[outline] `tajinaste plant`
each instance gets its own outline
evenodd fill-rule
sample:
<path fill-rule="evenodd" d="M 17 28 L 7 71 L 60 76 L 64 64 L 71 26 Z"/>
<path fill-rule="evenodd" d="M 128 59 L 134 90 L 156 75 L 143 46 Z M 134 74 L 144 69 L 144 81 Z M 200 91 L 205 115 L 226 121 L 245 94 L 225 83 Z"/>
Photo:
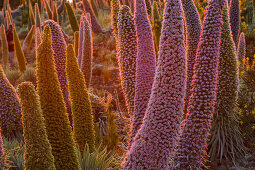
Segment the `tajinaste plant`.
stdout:
<path fill-rule="evenodd" d="M 69 97 L 69 93 L 68 89 L 66 73 L 66 48 L 67 48 L 63 33 L 61 27 L 57 23 L 52 20 L 49 20 L 45 21 L 45 24 L 50 26 L 52 37 L 52 47 L 54 51 L 54 55 L 55 63 L 57 71 L 58 77 L 60 84 L 62 92 L 64 99 L 66 105 L 67 113 L 69 113 L 69 117 L 70 121 L 72 120 L 71 115 L 71 106 Z"/>
<path fill-rule="evenodd" d="M 238 47 L 238 43 L 240 31 L 241 22 L 240 9 L 240 0 L 231 0 L 230 5 L 230 13 L 229 11 L 230 17 L 230 22 L 233 38 L 233 39 L 235 43 L 236 48 Z"/>
<path fill-rule="evenodd" d="M 19 100 L 18 96 L 15 89 L 11 84 L 7 78 L 0 64 L 0 113 L 0 119 L 1 133 L 4 137 L 11 138 L 15 137 L 21 134 L 22 134 L 22 127 L 21 114 Z"/>
<path fill-rule="evenodd" d="M 237 120 L 237 112 L 235 109 L 237 102 L 239 81 L 238 70 L 238 62 L 236 53 L 235 49 L 235 45 L 232 37 L 230 25 L 229 18 L 228 6 L 226 4 L 223 14 L 223 24 L 221 36 L 220 55 L 218 73 L 218 84 L 216 97 L 216 103 L 215 112 L 213 116 L 212 126 L 210 139 L 208 143 L 208 154 L 210 158 L 210 161 L 221 160 L 225 159 L 234 163 L 237 159 L 240 160 L 240 158 L 244 157 L 243 146 L 242 134 L 240 130 L 239 123 Z"/>
<path fill-rule="evenodd" d="M 191 91 L 187 112 L 187 120 L 180 137 L 179 145 L 177 148 L 176 154 L 174 158 L 174 162 L 173 168 L 182 170 L 183 169 L 199 169 L 203 163 L 205 156 L 206 156 L 207 140 L 211 127 L 211 123 L 213 115 L 216 98 L 216 89 L 217 83 L 219 55 L 220 43 L 222 24 L 222 13 L 224 5 L 224 0 L 211 0 L 208 4 L 198 47 L 194 69 L 194 74 L 191 86 L 192 86 Z"/>
<path fill-rule="evenodd" d="M 121 84 L 125 95 L 126 105 L 128 109 L 130 115 L 132 115 L 134 110 L 134 106 L 135 86 L 136 63 L 137 55 L 137 37 L 135 28 L 134 19 L 129 8 L 130 7 L 124 6 L 120 9 L 119 13 L 118 22 L 118 61 L 120 73 Z"/>
<path fill-rule="evenodd" d="M 86 18 L 82 15 L 80 19 L 79 33 L 79 37 L 78 52 L 78 62 L 80 68 L 81 66 L 82 54 L 84 35 L 83 36 L 84 32 L 84 18 Z"/>
<path fill-rule="evenodd" d="M 138 42 L 137 46 L 136 75 L 135 93 L 134 112 L 131 128 L 131 136 L 129 146 L 133 143 L 133 140 L 142 123 L 145 113 L 149 100 L 150 96 L 156 68 L 156 60 L 152 31 L 150 23 L 146 9 L 145 0 L 135 0 L 135 24 L 137 32 Z"/>
<path fill-rule="evenodd" d="M 23 131 L 24 141 L 25 145 L 24 162 L 25 169 L 46 169 L 55 170 L 54 159 L 51 146 L 47 136 L 45 124 L 40 104 L 39 97 L 37 93 L 33 84 L 29 82 L 24 82 L 19 84 L 17 90 L 20 98 L 22 115 Z"/>
<path fill-rule="evenodd" d="M 166 3 L 161 37 L 160 42 L 159 59 L 155 77 L 149 102 L 142 125 L 136 136 L 132 145 L 122 165 L 124 169 L 130 170 L 131 169 L 168 169 L 168 163 L 176 142 L 177 135 L 179 130 L 184 108 L 184 101 L 186 78 L 186 56 L 185 45 L 184 22 L 182 5 L 180 0 L 168 0 Z"/>
<path fill-rule="evenodd" d="M 118 16 L 120 5 L 120 4 L 119 0 L 112 0 L 111 3 L 111 23 L 113 31 L 113 32 L 115 39 L 118 39 L 118 26 L 117 28 L 118 20 Z"/>
<path fill-rule="evenodd" d="M 189 100 L 191 87 L 191 83 L 194 71 L 194 67 L 196 55 L 196 53 L 199 41 L 199 38 L 201 30 L 201 23 L 199 14 L 197 9 L 195 5 L 193 0 L 182 0 L 182 3 L 185 16 L 186 30 L 186 35 L 187 59 L 187 80 L 186 85 L 185 104 L 185 108 L 184 113 L 186 113 L 187 107 Z"/>
<path fill-rule="evenodd" d="M 100 25 L 97 20 L 95 15 L 93 9 L 88 1 L 89 0 L 83 0 L 83 4 L 84 10 L 89 13 L 90 13 L 91 17 L 92 31 L 95 33 L 101 33 L 102 31 L 102 29 Z"/>
<path fill-rule="evenodd" d="M 72 134 L 72 129 L 68 120 L 68 115 L 67 115 L 63 96 L 60 87 L 60 83 L 57 76 L 57 70 L 54 61 L 54 51 L 52 48 L 52 40 L 50 28 L 48 24 L 44 29 L 42 41 L 37 50 L 36 65 L 37 87 L 37 91 L 39 95 L 40 99 L 42 112 L 44 117 L 47 135 L 52 148 L 52 153 L 54 157 L 54 162 L 56 169 L 79 169 L 79 165 L 77 155 L 75 151 L 75 146 Z"/>
<path fill-rule="evenodd" d="M 82 154 L 86 144 L 88 144 L 91 153 L 92 152 L 93 152 L 95 148 L 95 134 L 93 118 L 91 104 L 89 97 L 88 89 L 87 89 L 85 80 L 82 72 L 79 68 L 78 64 L 77 59 L 74 52 L 73 47 L 70 43 L 67 48 L 67 67 L 66 69 L 69 89 L 71 98 L 71 102 L 73 117 L 73 134 L 75 142 L 78 146 Z"/>
<path fill-rule="evenodd" d="M 83 34 L 82 50 L 81 63 L 80 68 L 83 73 L 86 83 L 86 87 L 89 88 L 91 80 L 92 74 L 92 66 L 93 48 L 93 41 L 92 34 L 91 25 L 88 19 L 84 16 L 82 16 L 83 20 L 83 31 L 82 36 Z"/>
<path fill-rule="evenodd" d="M 244 64 L 243 60 L 246 58 L 246 45 L 245 36 L 243 32 L 240 34 L 239 41 L 237 51 L 237 55 L 239 63 L 240 61 L 240 66 L 244 67 L 243 66 Z"/>

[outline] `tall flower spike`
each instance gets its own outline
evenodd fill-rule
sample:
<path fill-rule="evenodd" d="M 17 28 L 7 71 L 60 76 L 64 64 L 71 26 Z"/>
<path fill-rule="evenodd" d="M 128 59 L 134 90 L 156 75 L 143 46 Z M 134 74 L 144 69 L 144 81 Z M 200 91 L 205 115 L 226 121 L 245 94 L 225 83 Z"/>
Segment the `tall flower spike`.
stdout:
<path fill-rule="evenodd" d="M 204 160 L 203 160 L 206 154 L 207 142 L 208 134 L 211 128 L 211 124 L 216 98 L 216 90 L 218 70 L 219 53 L 222 22 L 222 12 L 224 5 L 224 0 L 211 0 L 208 4 L 202 30 L 200 37 L 200 41 L 198 45 L 198 49 L 194 69 L 194 74 L 191 86 L 192 86 L 187 113 L 187 121 L 183 129 L 180 139 L 179 145 L 174 159 L 174 163 L 175 169 L 195 169 L 200 168 Z"/>
<path fill-rule="evenodd" d="M 246 45 L 245 36 L 243 32 L 240 34 L 239 40 L 237 52 L 238 59 L 241 65 L 243 66 L 243 61 L 246 57 Z"/>
<path fill-rule="evenodd" d="M 118 52 L 119 50 L 118 45 L 119 47 L 118 42 L 118 21 L 120 6 L 121 5 L 119 0 L 112 0 L 111 3 L 111 25 L 113 30 L 113 34 L 115 38 L 116 46 L 116 57 L 119 62 L 119 52 Z"/>
<path fill-rule="evenodd" d="M 136 75 L 135 93 L 134 112 L 131 131 L 131 139 L 129 145 L 130 147 L 133 142 L 133 140 L 142 123 L 145 113 L 149 100 L 150 96 L 156 68 L 156 60 L 152 31 L 149 19 L 146 10 L 145 0 L 135 0 L 135 23 L 137 32 L 138 42 L 137 46 Z"/>
<path fill-rule="evenodd" d="M 88 20 L 85 16 L 82 16 L 83 20 L 83 33 L 82 50 L 81 63 L 81 67 L 80 67 L 82 72 L 83 72 L 86 83 L 86 87 L 89 88 L 91 80 L 92 72 L 92 66 L 93 48 L 93 41 L 92 36 L 91 25 Z"/>
<path fill-rule="evenodd" d="M 78 47 L 79 45 L 78 50 L 78 62 L 80 69 L 81 67 L 81 63 L 83 52 L 82 54 L 83 50 L 83 46 L 84 34 L 84 20 L 85 16 L 84 18 L 82 14 L 82 17 L 80 19 L 79 34 L 79 42 Z"/>
<path fill-rule="evenodd" d="M 130 7 L 124 6 L 120 9 L 118 19 L 118 59 L 120 74 L 122 88 L 124 92 L 125 95 L 126 105 L 128 109 L 130 115 L 133 115 L 134 107 L 135 85 L 136 64 L 137 54 L 137 37 L 135 28 L 134 19 L 129 8 Z"/>
<path fill-rule="evenodd" d="M 226 159 L 234 162 L 238 159 L 244 157 L 244 151 L 240 148 L 243 148 L 242 137 L 239 126 L 239 123 L 236 119 L 236 111 L 233 109 L 236 107 L 238 92 L 239 81 L 238 70 L 238 62 L 235 50 L 235 45 L 232 37 L 230 25 L 229 20 L 229 14 L 227 5 L 226 4 L 223 14 L 223 24 L 221 36 L 220 57 L 219 61 L 218 76 L 218 84 L 216 98 L 216 103 L 215 112 L 213 117 L 211 133 L 210 139 L 208 145 L 208 154 L 211 161 Z M 235 144 L 233 148 L 231 144 Z"/>
<path fill-rule="evenodd" d="M 4 25 L 2 23 L 0 30 L 1 28 L 0 32 L 1 30 L 1 41 L 2 57 L 2 61 L 4 69 L 7 67 L 8 63 L 8 56 L 9 58 L 8 53 L 8 43 L 7 39 Z"/>
<path fill-rule="evenodd" d="M 185 104 L 185 109 L 184 113 L 186 113 L 187 107 L 189 100 L 191 87 L 191 83 L 194 71 L 194 67 L 196 55 L 196 53 L 199 41 L 199 38 L 201 30 L 201 23 L 199 14 L 197 9 L 195 5 L 193 0 L 182 0 L 182 3 L 185 16 L 186 26 L 186 30 L 187 52 L 187 78 L 186 85 Z"/>
<path fill-rule="evenodd" d="M 48 139 L 46 132 L 46 128 L 44 123 L 44 119 L 42 113 L 40 105 L 39 97 L 35 90 L 35 88 L 33 84 L 29 82 L 24 82 L 19 84 L 17 92 L 18 92 L 20 98 L 22 115 L 23 131 L 25 145 L 24 162 L 25 169 L 46 169 L 53 170 L 55 169 L 54 162 L 54 158 L 52 154 L 51 146 Z"/>
<path fill-rule="evenodd" d="M 70 104 L 68 87 L 67 83 L 66 72 L 66 44 L 61 28 L 57 23 L 52 20 L 49 20 L 45 21 L 45 24 L 50 26 L 52 37 L 52 47 L 54 51 L 54 56 L 57 73 L 64 99 L 66 105 L 67 113 L 69 113 L 69 117 L 70 121 L 72 120 L 71 115 L 71 108 Z"/>
<path fill-rule="evenodd" d="M 87 1 L 89 0 L 83 0 L 83 7 L 86 12 L 90 13 L 91 16 L 92 30 L 94 33 L 101 33 L 102 31 L 102 29 L 100 25 L 97 20 L 93 10 L 89 2 Z"/>
<path fill-rule="evenodd" d="M 15 54 L 17 59 L 18 67 L 20 72 L 23 73 L 26 71 L 26 61 L 24 53 L 22 49 L 18 35 L 16 31 L 16 29 L 14 26 L 13 33 L 14 46 Z"/>
<path fill-rule="evenodd" d="M 82 153 L 83 152 L 85 144 L 88 144 L 89 148 L 91 152 L 95 149 L 95 134 L 93 118 L 92 112 L 91 103 L 89 99 L 89 96 L 84 77 L 82 71 L 80 71 L 78 64 L 77 59 L 74 53 L 73 47 L 72 45 L 68 45 L 67 50 L 67 70 L 66 68 L 67 73 L 68 83 L 71 99 L 73 118 L 73 133 L 75 142 L 79 147 Z"/>
<path fill-rule="evenodd" d="M 233 38 L 233 39 L 235 43 L 236 48 L 238 47 L 238 43 L 240 31 L 241 20 L 240 11 L 240 0 L 231 0 L 230 7 L 230 22 Z"/>
<path fill-rule="evenodd" d="M 131 148 L 127 154 L 122 167 L 127 170 L 132 169 L 168 169 L 168 163 L 172 152 L 174 148 L 178 130 L 180 126 L 184 105 L 184 101 L 186 77 L 186 56 L 185 45 L 184 22 L 182 5 L 180 0 L 167 0 L 165 10 L 160 44 L 159 59 L 149 102 L 142 125 L 136 136 Z"/>
<path fill-rule="evenodd" d="M 113 31 L 113 33 L 116 40 L 118 37 L 118 26 L 117 28 L 118 20 L 118 14 L 120 6 L 120 4 L 119 0 L 112 0 L 111 3 L 111 23 Z"/>
<path fill-rule="evenodd" d="M 56 169 L 79 169 L 78 159 L 76 154 L 75 149 L 74 141 L 72 137 L 72 130 L 69 123 L 64 101 L 57 75 L 57 71 L 54 63 L 54 59 L 52 45 L 52 40 L 50 28 L 47 24 L 44 30 L 43 34 L 42 41 L 37 50 L 36 68 L 37 82 L 37 91 L 40 97 L 41 106 L 43 115 L 45 119 L 45 122 L 47 134 L 49 140 L 52 148 L 52 153 L 54 157 L 54 162 Z"/>
<path fill-rule="evenodd" d="M 35 25 L 32 25 L 32 26 L 26 37 L 24 41 L 23 40 L 22 48 L 25 54 L 26 54 L 30 51 L 29 50 L 31 47 L 32 42 L 34 34 L 36 29 Z"/>
<path fill-rule="evenodd" d="M 0 64 L 0 113 L 0 123 L 2 135 L 5 137 L 14 137 L 20 134 L 22 134 L 22 127 L 21 116 L 19 100 L 15 89 L 8 80 Z"/>

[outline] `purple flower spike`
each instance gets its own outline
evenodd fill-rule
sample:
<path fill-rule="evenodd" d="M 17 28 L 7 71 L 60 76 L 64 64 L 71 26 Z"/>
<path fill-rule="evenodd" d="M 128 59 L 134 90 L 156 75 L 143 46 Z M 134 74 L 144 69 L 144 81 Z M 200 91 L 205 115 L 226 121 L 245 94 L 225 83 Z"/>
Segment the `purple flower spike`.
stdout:
<path fill-rule="evenodd" d="M 191 85 L 191 81 L 192 81 L 194 65 L 195 63 L 196 53 L 199 41 L 199 38 L 201 30 L 201 23 L 199 14 L 197 9 L 195 5 L 193 0 L 182 0 L 182 3 L 185 16 L 186 26 L 187 30 L 186 34 L 187 44 L 187 80 L 186 85 L 185 104 L 185 114 L 186 112 L 188 103 L 190 95 Z"/>
<path fill-rule="evenodd" d="M 149 102 L 142 125 L 136 136 L 134 141 L 122 165 L 124 170 L 137 169 L 168 169 L 168 163 L 176 141 L 177 133 L 179 129 L 184 107 L 184 101 L 186 78 L 186 56 L 185 45 L 184 22 L 182 5 L 180 0 L 168 0 L 165 7 L 164 18 L 160 42 L 158 66 L 156 71 L 151 94 Z"/>
<path fill-rule="evenodd" d="M 70 121 L 72 120 L 71 115 L 71 106 L 69 97 L 69 93 L 68 89 L 66 73 L 66 49 L 67 47 L 61 27 L 60 28 L 59 24 L 52 20 L 48 20 L 44 22 L 46 23 L 45 24 L 50 26 L 51 31 L 52 35 L 52 47 L 54 52 L 54 56 L 57 73 L 64 99 L 66 105 L 67 113 L 69 113 L 69 117 Z"/>
<path fill-rule="evenodd" d="M 117 51 L 119 68 L 120 72 L 120 76 L 122 88 L 125 95 L 126 105 L 128 109 L 129 114 L 132 116 L 134 111 L 134 106 L 135 86 L 135 82 L 136 70 L 137 48 L 137 37 L 135 28 L 134 19 L 132 15 L 129 7 L 125 6 L 123 6 L 122 8 L 121 6 L 118 16 L 118 42 L 117 40 L 118 49 Z"/>
<path fill-rule="evenodd" d="M 205 18 L 200 38 L 194 69 L 194 74 L 191 86 L 192 86 L 190 99 L 187 111 L 187 119 L 182 132 L 176 154 L 174 158 L 174 169 L 199 169 L 203 162 L 204 158 L 206 154 L 207 142 L 208 134 L 211 128 L 211 123 L 215 105 L 216 97 L 216 90 L 218 70 L 219 55 L 220 43 L 222 24 L 222 13 L 224 5 L 224 0 L 211 0 L 208 4 Z"/>
<path fill-rule="evenodd" d="M 237 52 L 238 59 L 241 65 L 243 66 L 243 59 L 247 58 L 246 57 L 246 45 L 245 36 L 243 32 L 240 34 L 239 40 Z"/>
<path fill-rule="evenodd" d="M 156 68 L 156 58 L 154 46 L 153 42 L 153 38 L 151 26 L 148 17 L 144 0 L 135 0 L 135 23 L 137 32 L 138 42 L 138 48 L 136 72 L 135 98 L 135 105 L 133 119 L 132 124 L 131 137 L 129 145 L 130 147 L 133 142 L 133 140 L 142 123 L 144 116 L 149 100 L 150 96 Z"/>
<path fill-rule="evenodd" d="M 235 43 L 236 48 L 238 47 L 238 43 L 240 31 L 241 16 L 240 15 L 240 0 L 231 0 L 230 7 L 230 22 L 233 38 L 233 39 Z"/>
<path fill-rule="evenodd" d="M 22 128 L 21 113 L 19 99 L 15 89 L 11 84 L 7 78 L 0 64 L 0 120 L 1 132 L 4 137 L 11 138 L 15 137 L 18 135 L 22 134 Z"/>
<path fill-rule="evenodd" d="M 81 17 L 80 24 L 80 29 L 79 34 L 80 32 L 79 39 L 78 60 L 78 61 L 80 68 L 83 73 L 86 83 L 86 87 L 89 88 L 91 80 L 92 68 L 93 47 L 93 42 L 92 33 L 91 29 L 90 18 L 86 18 L 83 14 Z M 89 12 L 88 15 L 90 15 Z"/>

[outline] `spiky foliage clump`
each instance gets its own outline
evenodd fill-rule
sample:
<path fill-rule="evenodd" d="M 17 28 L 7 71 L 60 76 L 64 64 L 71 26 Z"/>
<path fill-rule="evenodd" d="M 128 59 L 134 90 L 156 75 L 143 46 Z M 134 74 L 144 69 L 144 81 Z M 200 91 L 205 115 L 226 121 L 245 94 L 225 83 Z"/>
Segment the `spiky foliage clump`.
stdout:
<path fill-rule="evenodd" d="M 74 46 L 75 52 L 75 56 L 78 57 L 79 41 L 79 31 L 75 31 L 77 32 L 74 32 Z"/>
<path fill-rule="evenodd" d="M 19 100 L 15 89 L 10 83 L 2 69 L 1 64 L 0 67 L 0 115 L 0 123 L 2 135 L 9 138 L 14 137 L 20 134 L 22 134 L 22 129 L 21 116 Z"/>
<path fill-rule="evenodd" d="M 68 2 L 66 3 L 65 3 L 67 14 L 70 25 L 73 31 L 74 32 L 79 31 L 79 25 L 76 17 L 74 11 L 69 2 Z"/>
<path fill-rule="evenodd" d="M 124 169 L 168 169 L 168 163 L 175 144 L 175 142 L 180 125 L 183 111 L 186 79 L 186 58 L 185 45 L 184 22 L 182 5 L 180 0 L 168 0 L 166 3 L 160 44 L 159 59 L 151 94 L 149 102 L 142 125 L 136 136 L 131 148 L 127 154 L 123 166 Z"/>
<path fill-rule="evenodd" d="M 89 88 L 91 80 L 92 70 L 92 66 L 93 48 L 93 42 L 92 35 L 91 26 L 87 18 L 83 15 L 82 14 L 81 21 L 81 25 L 83 33 L 82 32 L 83 37 L 82 37 L 80 42 L 82 43 L 81 48 L 79 51 L 78 61 L 80 61 L 80 67 L 82 72 L 83 72 L 86 83 L 86 87 L 88 87 Z"/>
<path fill-rule="evenodd" d="M 52 47 L 54 51 L 54 56 L 56 68 L 58 76 L 58 78 L 64 99 L 66 105 L 67 113 L 69 113 L 69 119 L 72 120 L 71 115 L 71 108 L 70 104 L 68 87 L 67 83 L 66 72 L 66 44 L 61 28 L 57 23 L 52 20 L 48 20 L 44 22 L 46 23 L 45 24 L 50 26 L 52 38 Z"/>
<path fill-rule="evenodd" d="M 238 47 L 238 43 L 240 31 L 241 22 L 240 7 L 240 0 L 231 0 L 230 5 L 230 12 L 229 10 L 230 17 L 230 21 L 231 29 L 236 48 Z"/>
<path fill-rule="evenodd" d="M 135 86 L 136 62 L 137 56 L 137 37 L 135 28 L 134 19 L 129 8 L 130 7 L 124 6 L 120 9 L 118 19 L 118 59 L 120 74 L 122 88 L 124 92 L 125 95 L 126 105 L 128 109 L 130 115 L 132 115 L 134 110 L 134 106 Z"/>
<path fill-rule="evenodd" d="M 118 14 L 120 6 L 120 4 L 119 0 L 112 0 L 111 3 L 111 23 L 113 31 L 113 32 L 115 39 L 118 39 L 118 26 L 117 28 L 118 20 Z"/>
<path fill-rule="evenodd" d="M 146 9 L 145 0 L 135 0 L 135 23 L 137 32 L 138 42 L 137 46 L 136 75 L 135 93 L 134 106 L 134 113 L 132 123 L 131 135 L 131 139 L 129 145 L 131 146 L 134 138 L 142 123 L 148 103 L 150 98 L 151 90 L 154 78 L 156 67 L 156 60 L 152 31 L 150 23 Z"/>
<path fill-rule="evenodd" d="M 236 119 L 236 111 L 233 109 L 236 107 L 238 91 L 239 82 L 238 69 L 238 62 L 237 57 L 235 51 L 235 47 L 231 32 L 229 20 L 229 14 L 227 5 L 226 4 L 223 14 L 223 24 L 221 36 L 220 55 L 218 73 L 218 84 L 216 98 L 217 104 L 216 102 L 215 112 L 213 117 L 211 133 L 210 140 L 208 144 L 208 154 L 211 161 L 226 159 L 232 161 L 234 161 L 243 157 L 244 157 L 242 138 L 238 122 Z"/>
<path fill-rule="evenodd" d="M 175 169 L 195 169 L 200 168 L 203 163 L 206 154 L 207 142 L 208 135 L 210 131 L 212 118 L 214 112 L 214 108 L 216 99 L 216 94 L 217 78 L 218 72 L 217 70 L 219 58 L 220 41 L 222 22 L 222 12 L 225 0 L 211 0 L 208 4 L 204 21 L 200 37 L 200 41 L 198 45 L 198 49 L 194 69 L 194 74 L 191 86 L 192 86 L 191 91 L 187 112 L 187 117 L 186 124 L 184 124 L 183 130 L 180 139 L 179 145 L 177 148 L 176 154 L 174 159 L 174 163 Z"/>
<path fill-rule="evenodd" d="M 191 83 L 194 71 L 194 67 L 196 55 L 197 48 L 198 46 L 201 28 L 201 23 L 199 14 L 197 9 L 195 5 L 193 0 L 182 0 L 182 1 L 186 24 L 186 30 L 187 50 L 187 80 L 186 85 L 185 104 L 185 112 L 186 114 L 187 107 L 191 93 L 190 94 L 191 87 Z"/>
<path fill-rule="evenodd" d="M 50 27 L 46 26 L 43 33 L 42 42 L 38 48 L 36 63 L 37 85 L 37 90 L 40 97 L 41 106 L 43 115 L 45 119 L 45 124 L 47 133 L 52 149 L 52 153 L 54 157 L 54 162 L 56 169 L 79 169 L 79 167 L 76 153 L 75 152 L 75 148 L 74 141 L 72 137 L 72 131 L 66 112 L 65 104 L 63 98 L 60 87 L 60 84 L 58 80 L 57 73 L 55 66 L 52 45 L 52 41 Z"/>
<path fill-rule="evenodd" d="M 95 33 L 101 33 L 102 31 L 102 29 L 100 25 L 97 20 L 93 10 L 89 2 L 87 1 L 89 0 L 83 0 L 83 8 L 84 8 L 86 12 L 90 13 L 91 17 L 92 32 L 93 31 Z"/>
<path fill-rule="evenodd" d="M 158 2 L 154 1 L 153 3 L 152 20 L 152 28 L 154 39 L 154 44 L 156 52 L 157 57 L 158 56 L 159 46 L 160 36 L 161 34 L 162 20 L 161 16 L 159 12 L 158 6 Z"/>
<path fill-rule="evenodd" d="M 51 147 L 46 133 L 46 129 L 42 112 L 40 105 L 39 97 L 35 90 L 35 88 L 33 84 L 29 82 L 22 82 L 18 87 L 17 91 L 20 98 L 22 115 L 23 131 L 25 146 L 25 152 L 24 156 L 25 160 L 24 164 L 26 169 L 45 169 L 54 170 L 55 168 L 54 163 L 54 159 L 51 151 Z"/>
<path fill-rule="evenodd" d="M 240 34 L 239 41 L 237 50 L 237 54 L 238 60 L 243 67 L 243 65 L 244 62 L 243 61 L 246 57 L 246 45 L 245 36 L 243 32 Z"/>
<path fill-rule="evenodd" d="M 8 44 L 6 35 L 5 30 L 5 29 L 4 25 L 1 25 L 1 41 L 2 57 L 2 61 L 3 67 L 5 70 L 8 64 Z"/>
<path fill-rule="evenodd" d="M 24 52 L 24 53 L 28 52 L 29 48 L 30 49 L 32 42 L 35 31 L 35 28 L 37 28 L 33 25 L 27 35 L 24 41 L 23 40 L 22 48 Z"/>
<path fill-rule="evenodd" d="M 115 154 L 111 152 L 108 152 L 106 147 L 104 148 L 101 146 L 99 146 L 96 150 L 91 153 L 91 151 L 88 145 L 86 145 L 82 154 L 79 149 L 76 149 L 76 150 L 78 154 L 79 164 L 80 162 L 81 168 L 83 170 L 90 170 L 94 169 L 98 170 L 115 169 L 120 169 L 120 167 L 115 158 Z"/>
<path fill-rule="evenodd" d="M 107 97 L 106 104 L 107 119 L 106 136 L 106 140 L 105 138 L 106 144 L 108 150 L 116 150 L 119 143 L 119 136 L 117 131 L 117 129 L 118 131 L 116 122 L 117 120 L 117 114 L 113 112 L 113 106 L 111 102 L 112 102 L 112 96 L 110 93 Z"/>
<path fill-rule="evenodd" d="M 82 152 L 86 143 L 87 144 L 88 144 L 91 151 L 93 151 L 95 147 L 95 132 L 94 128 L 92 111 L 91 104 L 89 98 L 88 92 L 83 74 L 79 68 L 76 56 L 75 55 L 73 48 L 74 47 L 70 44 L 67 48 L 67 67 L 66 69 L 69 89 L 70 93 L 72 110 L 73 116 L 73 133 L 75 142 L 79 147 Z"/>
<path fill-rule="evenodd" d="M 26 71 L 26 62 L 24 53 L 22 49 L 18 35 L 16 31 L 16 29 L 14 26 L 13 33 L 14 47 L 15 53 L 17 60 L 19 71 L 22 73 Z"/>

